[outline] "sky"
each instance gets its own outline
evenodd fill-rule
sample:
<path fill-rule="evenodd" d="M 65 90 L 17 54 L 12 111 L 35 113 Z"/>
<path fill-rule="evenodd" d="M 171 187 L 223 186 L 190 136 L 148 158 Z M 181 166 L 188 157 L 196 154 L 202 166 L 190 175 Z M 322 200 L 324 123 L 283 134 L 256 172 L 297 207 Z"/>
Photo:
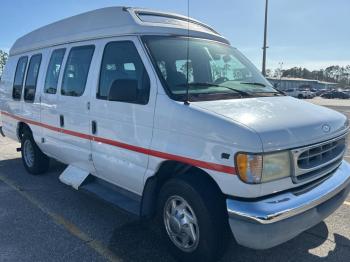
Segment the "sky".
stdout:
<path fill-rule="evenodd" d="M 283 62 L 283 69 L 295 66 L 305 67 L 312 70 L 323 68 L 334 64 L 343 65 L 350 64 L 350 28 L 349 24 L 350 0 L 269 0 L 268 37 L 267 68 L 275 69 Z M 151 8 L 164 11 L 169 11 L 187 15 L 187 0 L 82 0 L 2 0 L 0 6 L 0 49 L 8 51 L 17 38 L 35 29 L 66 17 L 107 6 L 131 6 Z M 248 57 L 257 67 L 261 69 L 263 37 L 265 0 L 190 0 L 190 16 L 212 26 Z"/>

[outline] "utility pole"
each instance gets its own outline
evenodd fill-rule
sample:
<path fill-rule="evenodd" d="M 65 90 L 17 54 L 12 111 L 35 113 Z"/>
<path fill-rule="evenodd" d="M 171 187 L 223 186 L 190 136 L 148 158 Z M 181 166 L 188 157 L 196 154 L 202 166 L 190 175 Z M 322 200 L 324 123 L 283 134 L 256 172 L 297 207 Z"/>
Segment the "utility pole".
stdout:
<path fill-rule="evenodd" d="M 279 79 L 280 77 L 279 82 L 279 87 L 281 91 L 282 83 L 282 76 L 283 72 L 282 74 L 283 66 L 283 62 L 280 62 L 279 65 Z"/>
<path fill-rule="evenodd" d="M 267 45 L 267 27 L 268 9 L 268 0 L 266 0 L 265 11 L 265 16 L 264 33 L 264 37 L 263 54 L 262 69 L 262 73 L 265 77 L 266 75 L 266 49 L 268 48 Z"/>

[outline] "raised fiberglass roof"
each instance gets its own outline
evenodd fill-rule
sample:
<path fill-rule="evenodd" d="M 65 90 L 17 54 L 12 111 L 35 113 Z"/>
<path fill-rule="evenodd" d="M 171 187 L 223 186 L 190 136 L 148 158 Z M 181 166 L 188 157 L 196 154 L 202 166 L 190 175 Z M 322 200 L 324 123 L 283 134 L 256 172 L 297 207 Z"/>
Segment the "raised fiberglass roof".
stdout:
<path fill-rule="evenodd" d="M 123 7 L 109 7 L 88 12 L 67 18 L 40 28 L 18 39 L 10 50 L 10 55 L 14 55 L 46 47 L 67 43 L 120 35 L 143 34 L 158 34 L 189 35 L 195 37 L 201 37 L 220 41 L 229 42 L 220 35 L 212 28 L 194 19 L 181 15 L 144 9 Z"/>

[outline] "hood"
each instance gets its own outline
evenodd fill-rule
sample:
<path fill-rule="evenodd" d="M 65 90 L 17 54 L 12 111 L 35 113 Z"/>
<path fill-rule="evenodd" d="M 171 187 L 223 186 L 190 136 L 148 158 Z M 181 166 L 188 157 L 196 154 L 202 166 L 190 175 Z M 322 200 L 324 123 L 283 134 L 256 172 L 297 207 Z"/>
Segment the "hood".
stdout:
<path fill-rule="evenodd" d="M 346 131 L 348 124 L 346 116 L 333 110 L 290 97 L 268 97 L 210 101 L 196 102 L 190 103 L 193 105 L 220 115 L 240 124 L 252 129 L 260 136 L 263 146 L 265 152 L 302 146 L 324 141 L 342 134 Z"/>

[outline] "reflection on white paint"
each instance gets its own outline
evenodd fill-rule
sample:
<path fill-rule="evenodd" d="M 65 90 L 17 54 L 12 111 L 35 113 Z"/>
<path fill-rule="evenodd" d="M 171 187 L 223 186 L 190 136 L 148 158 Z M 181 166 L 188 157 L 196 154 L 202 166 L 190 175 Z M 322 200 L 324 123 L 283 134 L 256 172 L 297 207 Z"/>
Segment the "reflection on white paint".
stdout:
<path fill-rule="evenodd" d="M 248 113 L 246 113 L 242 114 L 240 117 L 239 115 L 238 121 L 244 124 L 250 124 L 255 122 L 256 120 L 256 115 Z"/>

